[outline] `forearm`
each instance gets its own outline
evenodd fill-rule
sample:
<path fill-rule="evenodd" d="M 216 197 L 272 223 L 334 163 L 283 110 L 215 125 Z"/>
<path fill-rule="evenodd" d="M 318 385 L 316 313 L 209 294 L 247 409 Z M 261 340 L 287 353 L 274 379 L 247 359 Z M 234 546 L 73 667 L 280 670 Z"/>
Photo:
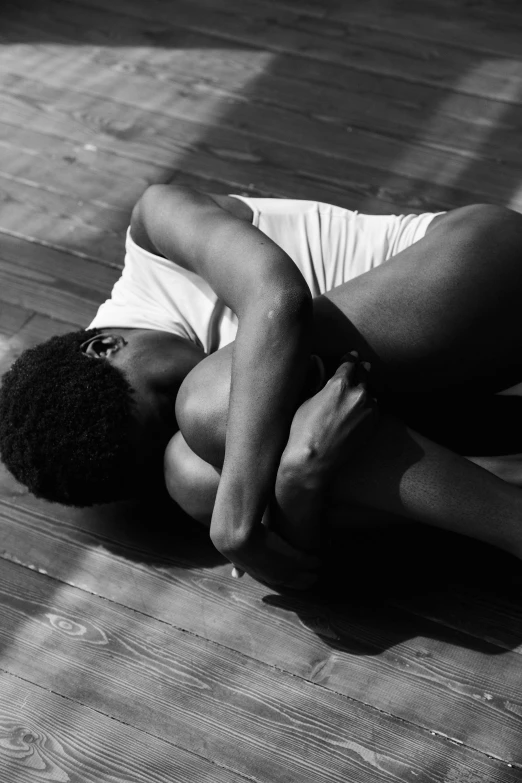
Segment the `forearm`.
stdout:
<path fill-rule="evenodd" d="M 311 303 L 307 297 L 296 296 L 294 300 L 283 292 L 277 292 L 275 296 L 268 295 L 248 309 L 240 323 L 232 364 L 232 379 L 226 441 L 225 459 L 211 527 L 212 540 L 224 554 L 231 555 L 236 547 L 247 547 L 273 492 L 279 462 L 287 439 L 291 421 L 301 398 L 309 361 L 309 346 L 311 326 Z"/>
<path fill-rule="evenodd" d="M 371 436 L 377 417 L 375 402 L 367 395 L 365 379 L 368 368 L 358 363 L 357 354 L 350 354 L 320 391 L 308 399 L 301 405 L 292 422 L 289 439 L 279 466 L 275 488 L 274 512 L 280 534 L 298 548 L 312 551 L 320 547 L 322 535 L 325 526 L 324 497 L 336 472 L 349 458 L 352 453 L 357 453 L 363 443 Z"/>

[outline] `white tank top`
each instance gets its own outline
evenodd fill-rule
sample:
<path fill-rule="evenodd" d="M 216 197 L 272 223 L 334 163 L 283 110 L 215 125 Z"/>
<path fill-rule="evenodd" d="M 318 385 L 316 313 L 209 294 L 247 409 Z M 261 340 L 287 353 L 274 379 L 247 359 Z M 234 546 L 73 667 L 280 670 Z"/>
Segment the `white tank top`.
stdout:
<path fill-rule="evenodd" d="M 372 216 L 318 202 L 299 200 L 249 198 L 235 195 L 253 210 L 253 224 L 285 251 L 300 269 L 313 295 L 317 296 L 377 266 L 423 237 L 429 224 L 436 214 Z M 202 278 L 167 259 L 146 250 L 135 244 L 128 229 L 126 239 L 124 268 L 111 293 L 111 297 L 101 305 L 89 328 L 143 328 L 167 331 L 196 343 L 208 353 L 233 341 L 237 331 L 237 318 L 231 310 L 220 305 L 214 292 Z"/>

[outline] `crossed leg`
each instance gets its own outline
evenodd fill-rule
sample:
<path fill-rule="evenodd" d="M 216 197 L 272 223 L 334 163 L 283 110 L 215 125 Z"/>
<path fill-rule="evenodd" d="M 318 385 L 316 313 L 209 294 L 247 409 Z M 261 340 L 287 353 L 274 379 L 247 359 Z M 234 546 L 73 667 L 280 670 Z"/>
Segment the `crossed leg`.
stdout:
<path fill-rule="evenodd" d="M 357 349 L 362 357 L 372 362 L 372 376 L 380 388 L 411 393 L 459 387 L 475 394 L 479 381 L 481 390 L 499 391 L 522 380 L 522 330 L 520 322 L 522 295 L 522 215 L 501 207 L 475 205 L 452 211 L 441 217 L 424 238 L 379 267 L 340 286 L 315 300 L 316 320 L 315 340 L 318 352 L 324 351 L 335 359 L 349 347 Z"/>
<path fill-rule="evenodd" d="M 377 392 L 424 392 L 452 388 L 473 393 L 478 382 L 481 390 L 498 391 L 522 379 L 522 330 L 518 324 L 522 289 L 522 217 L 502 208 L 477 206 L 457 210 L 438 221 L 425 238 L 377 269 L 343 285 L 316 300 L 315 350 L 334 365 L 347 350 L 357 348 L 362 358 L 371 361 Z M 522 557 L 522 491 L 504 482 L 460 456 L 408 429 L 402 422 L 384 415 L 375 435 L 356 462 L 339 473 L 329 495 L 329 511 L 336 524 L 351 524 L 346 509 L 354 503 L 390 512 L 485 540 Z M 226 426 L 226 398 L 216 393 L 216 384 L 202 383 L 210 369 L 216 382 L 220 373 L 230 372 L 226 353 L 219 352 L 196 368 L 189 391 L 190 415 L 181 416 L 181 432 L 175 436 L 166 452 L 165 475 L 170 494 L 196 519 L 209 522 L 219 476 L 216 460 L 205 452 L 205 439 L 211 431 L 223 437 Z M 204 389 L 212 389 L 211 401 Z M 208 454 L 216 455 L 215 443 Z M 215 406 L 221 398 L 221 411 Z"/>

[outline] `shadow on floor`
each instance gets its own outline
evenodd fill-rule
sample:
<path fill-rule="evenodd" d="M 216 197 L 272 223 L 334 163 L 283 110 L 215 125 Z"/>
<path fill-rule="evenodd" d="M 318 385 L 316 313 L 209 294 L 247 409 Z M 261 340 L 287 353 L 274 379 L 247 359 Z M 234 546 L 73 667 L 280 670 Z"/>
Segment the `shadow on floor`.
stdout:
<path fill-rule="evenodd" d="M 508 149 L 507 132 L 520 124 L 520 109 L 515 92 L 495 105 L 495 117 L 486 117 L 471 154 L 460 157 L 458 166 L 446 175 L 430 163 L 429 132 L 434 123 L 448 121 L 448 137 L 451 129 L 448 89 L 433 87 L 414 87 L 407 80 L 381 78 L 395 89 L 396 107 L 410 107 L 391 118 L 384 93 L 373 95 L 365 110 L 355 85 L 358 79 L 377 88 L 380 77 L 369 76 L 313 53 L 295 51 L 302 40 L 300 32 L 279 23 L 277 10 L 270 12 L 255 45 L 237 42 L 236 22 L 230 17 L 231 32 L 201 33 L 183 27 L 173 6 L 162 4 L 162 11 L 144 1 L 133 3 L 128 16 L 99 8 L 91 11 L 81 5 L 82 21 L 73 25 L 74 3 L 35 4 L 27 1 L 11 6 L 3 24 L 13 23 L 12 43 L 17 41 L 18 20 L 26 26 L 20 41 L 49 42 L 125 47 L 206 48 L 274 53 L 262 74 L 249 79 L 243 97 L 235 102 L 226 97 L 213 122 L 172 164 L 174 178 L 226 192 L 232 183 L 238 189 L 270 195 L 319 199 L 366 211 L 446 209 L 476 200 L 482 175 L 485 164 L 499 173 L 491 200 L 506 204 L 518 192 L 522 178 L 522 167 L 511 152 L 506 166 L 501 150 Z M 517 583 L 516 565 L 506 556 L 468 541 L 464 544 L 446 533 L 409 531 L 360 542 L 349 541 L 335 547 L 320 599 L 330 602 L 339 616 L 370 601 L 379 604 L 383 597 L 422 596 L 446 584 L 448 603 L 455 585 L 510 592 Z M 172 532 L 173 513 L 164 498 L 151 503 L 87 512 L 84 517 L 103 538 L 108 548 L 146 563 L 173 562 L 165 553 L 172 547 L 188 567 L 208 566 L 224 562 L 214 551 L 206 534 L 176 515 Z M 486 56 L 470 49 L 465 73 L 455 70 L 454 83 L 458 86 L 468 74 L 479 73 Z M 320 21 L 316 22 L 316 52 L 329 51 L 331 30 L 322 34 Z M 417 140 L 416 157 L 426 150 L 426 167 L 412 164 L 412 148 Z M 379 160 L 373 157 L 374 139 L 383 139 Z M 470 134 L 480 123 L 481 117 L 471 117 L 468 125 Z M 293 599 L 298 614 L 301 600 L 283 596 L 289 608 Z M 248 9 L 245 4 L 243 23 L 248 28 Z M 509 645 L 514 646 L 521 640 L 513 638 Z M 403 32 L 408 33 L 407 14 Z"/>

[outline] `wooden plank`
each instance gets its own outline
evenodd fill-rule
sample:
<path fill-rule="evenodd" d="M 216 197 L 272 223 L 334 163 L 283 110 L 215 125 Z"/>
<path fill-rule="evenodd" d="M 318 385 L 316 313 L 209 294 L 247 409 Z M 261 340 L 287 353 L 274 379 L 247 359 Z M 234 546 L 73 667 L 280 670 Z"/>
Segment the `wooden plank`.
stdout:
<path fill-rule="evenodd" d="M 238 0 L 228 0 L 218 6 L 211 0 L 194 0 L 190 3 L 177 0 L 175 9 L 159 0 L 151 0 L 146 6 L 139 0 L 115 0 L 111 5 L 112 10 L 146 19 L 151 23 L 160 22 L 167 25 L 171 23 L 209 34 L 218 35 L 230 41 L 231 45 L 240 45 L 286 53 L 297 53 L 310 59 L 335 63 L 366 72 L 380 73 L 420 84 L 453 88 L 456 74 L 469 73 L 471 65 L 477 65 L 478 57 L 471 57 L 462 46 L 462 33 L 455 47 L 438 42 L 428 48 L 424 42 L 397 32 L 347 24 L 343 26 L 339 21 L 306 17 L 297 10 L 279 9 L 271 5 L 250 1 L 248 5 Z M 499 85 L 497 70 L 494 63 L 490 69 L 483 69 L 475 79 L 471 78 L 466 89 L 466 93 L 494 97 Z M 518 58 L 520 47 L 519 31 L 511 29 L 503 30 L 497 39 L 503 57 Z M 88 0 L 88 6 L 103 9 L 103 0 Z M 489 70 L 495 75 L 488 86 Z M 156 42 L 161 42 L 161 33 L 157 33 Z M 506 72 L 500 75 L 505 86 Z"/>
<path fill-rule="evenodd" d="M 511 55 L 518 58 L 520 51 L 516 44 L 522 34 L 522 21 L 520 15 L 520 7 L 516 2 L 506 3 L 482 1 L 478 3 L 460 2 L 453 0 L 429 0 L 422 4 L 422 9 L 412 1 L 391 4 L 377 0 L 347 6 L 341 3 L 307 0 L 298 4 L 299 15 L 309 14 L 316 19 L 327 18 L 331 25 L 335 21 L 352 26 L 361 26 L 384 31 L 391 31 L 399 36 L 411 36 L 425 41 L 446 45 L 450 43 L 464 49 L 486 54 Z M 296 12 L 296 6 L 287 0 L 269 0 L 268 7 Z"/>
<path fill-rule="evenodd" d="M 107 206 L 103 207 L 39 187 L 34 187 L 18 181 L 4 178 L 0 180 L 0 230 L 15 235 L 48 242 L 55 246 L 81 253 L 87 248 L 90 255 L 107 263 L 116 264 L 121 258 L 125 234 L 129 222 L 131 204 L 126 211 Z"/>
<path fill-rule="evenodd" d="M 31 498 L 18 498 L 16 508 L 6 500 L 0 502 L 4 552 L 2 556 L 189 632 L 302 679 L 444 736 L 514 763 L 521 763 L 520 746 L 522 691 L 522 656 L 415 617 L 390 606 L 368 606 L 331 599 L 266 597 L 266 588 L 246 578 L 239 584 L 229 577 L 229 565 L 197 571 L 197 539 L 189 540 L 187 552 L 182 539 L 164 532 L 153 545 L 116 529 L 91 513 L 40 505 L 40 513 L 22 508 Z M 140 522 L 130 514 L 129 527 L 137 531 Z M 158 563 L 158 551 L 165 553 Z"/>
<path fill-rule="evenodd" d="M 0 304 L 0 335 L 4 338 L 8 338 L 15 334 L 33 315 L 32 311 L 7 303 Z"/>
<path fill-rule="evenodd" d="M 28 272 L 34 271 L 35 275 L 48 275 L 52 277 L 57 288 L 60 287 L 59 279 L 67 282 L 65 287 L 92 303 L 98 303 L 101 297 L 106 296 L 120 275 L 124 257 L 124 248 L 122 244 L 117 266 L 112 268 L 85 257 L 44 245 L 3 234 L 0 243 L 0 259 L 14 266 L 17 264 Z"/>
<path fill-rule="evenodd" d="M 413 612 L 459 630 L 508 649 L 522 654 L 522 586 L 514 583 L 507 585 L 494 579 L 489 587 L 473 585 L 467 586 L 461 584 L 455 589 L 451 583 L 446 586 L 444 590 L 433 588 L 418 595 L 414 595 L 407 598 L 399 599 L 398 604 L 409 612 Z"/>
<path fill-rule="evenodd" d="M 88 303 L 83 298 L 56 289 L 54 283 L 51 279 L 36 279 L 34 273 L 28 274 L 21 268 L 17 269 L 0 260 L 0 300 L 25 308 L 36 310 L 51 317 L 55 317 L 62 320 L 77 321 L 78 328 L 86 325 L 94 318 L 98 305 Z"/>
<path fill-rule="evenodd" d="M 177 747 L 171 739 L 164 741 L 109 718 L 95 711 L 5 673 L 0 673 L 0 783 L 31 783 L 44 780 L 90 783 L 177 783 L 215 781 L 219 783 L 241 783 L 246 778 L 234 774 L 231 770 L 223 769 Z"/>
<path fill-rule="evenodd" d="M 132 17 L 60 3 L 46 3 L 45 13 L 36 16 L 18 10 L 17 15 L 26 25 L 16 24 L 11 16 L 2 37 L 7 41 L 35 39 L 34 25 L 38 23 L 38 32 L 49 44 L 23 44 L 6 46 L 0 60 L 6 69 L 17 60 L 23 60 L 26 69 L 33 62 L 38 69 L 52 70 L 47 59 L 59 50 L 65 61 L 62 72 L 70 65 L 71 56 L 65 52 L 63 44 L 53 45 L 57 37 L 72 42 L 80 39 L 84 45 L 76 60 L 76 67 L 124 73 L 130 80 L 141 74 L 155 80 L 157 89 L 172 83 L 194 90 L 241 96 L 246 91 L 245 85 L 255 79 L 245 98 L 265 105 L 291 108 L 326 123 L 370 129 L 385 135 L 400 136 L 411 141 L 412 133 L 421 135 L 423 144 L 439 146 L 445 149 L 457 149 L 467 154 L 472 150 L 475 157 L 498 159 L 500 147 L 502 160 L 510 160 L 519 165 L 517 129 L 522 115 L 520 107 L 504 105 L 507 99 L 518 97 L 512 70 L 503 76 L 489 100 L 441 89 L 417 85 L 384 76 L 350 72 L 343 68 L 297 56 L 277 55 L 233 49 L 224 53 L 218 38 L 171 26 L 163 31 L 161 50 L 153 49 L 148 23 Z M 109 25 L 113 33 L 128 43 L 125 50 L 107 48 L 107 29 Z M 172 49 L 164 50 L 171 43 Z"/>
<path fill-rule="evenodd" d="M 59 321 L 36 314 L 32 314 L 15 334 L 0 342 L 0 375 L 3 374 L 23 351 L 57 334 L 61 334 L 76 330 L 78 328 L 76 325 Z M 21 313 L 28 313 L 22 309 Z"/>
<path fill-rule="evenodd" d="M 85 326 L 92 320 L 101 302 L 110 295 L 110 290 L 121 272 L 80 258 L 72 257 L 60 251 L 4 234 L 0 243 L 0 301 L 7 302 L 80 327 Z M 122 244 L 121 260 L 124 254 Z"/>
<path fill-rule="evenodd" d="M 19 129 L 0 122 L 0 178 L 12 179 L 23 184 L 70 196 L 76 200 L 90 201 L 103 210 L 107 206 L 127 210 L 135 203 L 149 184 L 167 181 L 172 174 L 169 170 L 139 161 L 130 161 L 123 157 L 70 143 L 66 140 L 25 129 Z M 132 169 L 148 168 L 147 175 L 143 178 L 139 177 Z M 119 169 L 126 168 L 128 172 L 123 176 L 111 165 L 115 160 Z"/>
<path fill-rule="evenodd" d="M 163 739 L 175 738 L 176 745 L 258 781 L 313 779 L 319 781 L 381 781 L 388 776 L 405 781 L 422 774 L 421 780 L 436 782 L 441 775 L 468 776 L 474 774 L 493 782 L 519 780 L 519 772 L 492 758 L 429 733 L 272 668 L 128 610 L 9 563 L 4 563 L 0 575 L 0 635 L 3 645 L 0 662 L 4 671 L 32 682 L 37 679 L 40 686 Z"/>
<path fill-rule="evenodd" d="M 372 161 L 372 167 L 388 172 L 388 178 L 403 181 L 404 176 L 441 185 L 454 185 L 483 198 L 505 198 L 518 188 L 522 169 L 517 151 L 511 157 L 512 172 L 497 160 L 475 158 L 469 150 L 466 154 L 416 143 L 411 137 L 400 139 L 381 134 L 378 128 L 372 134 L 351 126 L 349 134 L 344 123 L 330 123 L 304 113 L 273 106 L 270 111 L 242 98 L 225 97 L 172 82 L 166 85 L 146 75 L 134 74 L 131 80 L 125 72 L 114 71 L 110 76 L 104 69 L 88 67 L 80 61 L 69 62 L 70 54 L 66 63 L 60 59 L 45 77 L 45 83 L 58 89 L 81 90 L 106 100 L 118 94 L 118 101 L 147 110 L 152 127 L 164 125 L 159 114 L 201 123 L 211 123 L 248 133 L 255 138 L 280 141 L 311 152 L 320 147 L 333 156 L 356 163 L 362 160 Z M 494 121 L 478 132 L 475 146 L 480 148 L 482 137 L 494 132 L 495 122 L 502 121 L 508 107 L 500 103 L 490 108 Z M 30 62 L 19 59 L 12 63 L 9 73 L 29 78 L 36 67 Z M 445 120 L 434 119 L 434 124 L 445 127 Z M 7 74 L 7 84 L 14 82 Z M 512 121 L 515 128 L 517 120 L 515 116 Z"/>
<path fill-rule="evenodd" d="M 327 201 L 372 212 L 442 210 L 465 204 L 475 199 L 504 202 L 513 194 L 515 171 L 510 178 L 502 166 L 478 161 L 471 164 L 470 178 L 466 179 L 466 163 L 438 150 L 429 155 L 425 148 L 406 148 L 398 141 L 365 135 L 364 139 L 355 131 L 347 136 L 335 127 L 327 135 L 311 121 L 292 119 L 291 127 L 285 127 L 286 118 L 273 111 L 255 114 L 241 102 L 241 113 L 234 111 L 230 118 L 231 127 L 208 127 L 209 116 L 185 119 L 180 102 L 171 111 L 172 115 L 147 110 L 147 127 L 143 126 L 143 109 L 101 98 L 94 101 L 83 93 L 63 90 L 21 77 L 5 75 L 4 79 L 3 102 L 9 122 L 37 124 L 39 130 L 61 134 L 106 149 L 124 149 L 126 154 L 164 162 L 170 160 L 173 168 L 227 182 L 236 187 L 246 183 L 266 193 Z M 424 181 L 428 171 L 441 183 Z M 127 135 L 124 144 L 119 137 L 124 126 Z M 443 184 L 458 178 L 459 187 Z M 184 105 L 196 106 L 194 100 L 186 97 Z M 329 147 L 328 156 L 315 151 Z M 522 196 L 514 195 L 513 206 L 518 204 Z M 263 128 L 264 138 L 260 136 L 259 122 Z"/>
<path fill-rule="evenodd" d="M 256 151 L 249 151 L 251 143 L 247 135 L 213 128 L 211 140 L 199 145 L 197 139 L 209 132 L 205 125 L 177 118 L 175 122 L 170 117 L 149 117 L 154 127 L 154 136 L 151 140 L 150 128 L 145 129 L 138 124 L 143 113 L 132 108 L 106 102 L 95 111 L 92 104 L 88 113 L 82 112 L 86 96 L 54 92 L 59 103 L 52 105 L 50 91 L 43 84 L 18 83 L 19 92 L 8 96 L 6 88 L 0 96 L 0 105 L 10 117 L 21 123 L 29 122 L 47 133 L 61 134 L 104 150 L 124 150 L 127 157 L 172 166 L 173 175 L 180 170 L 203 179 L 218 180 L 229 185 L 229 192 L 236 192 L 246 186 L 266 195 L 317 199 L 354 207 L 360 206 L 363 199 L 367 207 L 383 212 L 392 212 L 400 191 L 382 189 L 382 174 L 357 163 L 341 164 L 310 150 L 305 157 L 294 148 L 272 142 L 256 141 Z M 133 139 L 122 144 L 112 126 L 124 115 L 127 128 L 133 128 Z M 402 199 L 419 205 L 420 199 L 401 193 Z M 445 195 L 446 189 L 430 186 L 430 191 Z M 416 184 L 406 179 L 405 185 L 411 189 Z M 429 203 L 442 203 L 432 196 Z M 467 201 L 465 194 L 461 194 L 462 201 Z M 376 185 L 369 181 L 373 175 Z"/>
<path fill-rule="evenodd" d="M 0 376 L 7 370 L 12 362 L 18 354 L 17 347 L 19 342 L 15 335 L 33 316 L 32 312 L 21 307 L 3 302 L 0 305 Z"/>

